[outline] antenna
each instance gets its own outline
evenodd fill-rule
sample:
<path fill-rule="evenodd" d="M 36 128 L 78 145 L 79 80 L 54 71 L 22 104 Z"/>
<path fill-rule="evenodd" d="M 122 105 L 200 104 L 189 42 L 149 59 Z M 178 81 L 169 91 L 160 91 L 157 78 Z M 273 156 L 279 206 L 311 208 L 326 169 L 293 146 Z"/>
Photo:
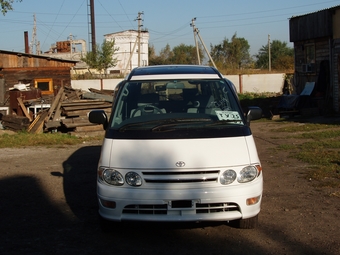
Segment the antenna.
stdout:
<path fill-rule="evenodd" d="M 36 53 L 37 54 L 39 54 L 40 49 L 38 49 L 37 35 L 36 20 L 36 15 L 34 14 L 33 16 L 34 20 L 33 27 L 32 38 L 30 46 L 30 54 L 34 54 L 33 51 L 35 45 Z"/>

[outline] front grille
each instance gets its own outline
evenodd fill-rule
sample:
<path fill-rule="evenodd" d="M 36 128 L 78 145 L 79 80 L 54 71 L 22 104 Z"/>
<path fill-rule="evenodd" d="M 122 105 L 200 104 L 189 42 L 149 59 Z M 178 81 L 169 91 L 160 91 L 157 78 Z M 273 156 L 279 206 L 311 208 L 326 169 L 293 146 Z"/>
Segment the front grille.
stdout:
<path fill-rule="evenodd" d="M 232 211 L 239 211 L 239 208 L 237 204 L 235 203 L 211 203 L 199 204 L 200 203 L 196 204 L 196 213 L 200 214 L 205 213 L 205 214 L 210 213 L 214 213 Z"/>
<path fill-rule="evenodd" d="M 220 213 L 234 211 L 239 211 L 239 206 L 235 203 L 195 203 L 192 209 L 196 211 L 196 214 L 203 214 Z M 168 213 L 168 205 L 166 204 L 163 204 L 159 205 L 128 205 L 123 209 L 123 213 L 127 214 L 152 215 L 167 215 Z M 188 207 L 186 206 L 182 208 L 178 207 L 174 208 L 177 210 L 183 210 L 187 211 Z M 174 209 L 173 207 L 172 210 Z"/>
<path fill-rule="evenodd" d="M 124 210 L 123 208 L 123 213 L 130 214 L 147 214 L 154 215 L 167 214 L 167 205 L 165 204 L 161 204 L 163 205 L 131 205 L 125 206 Z"/>
<path fill-rule="evenodd" d="M 196 171 L 176 171 L 144 171 L 142 172 L 144 180 L 147 183 L 175 183 L 217 183 L 220 170 Z"/>

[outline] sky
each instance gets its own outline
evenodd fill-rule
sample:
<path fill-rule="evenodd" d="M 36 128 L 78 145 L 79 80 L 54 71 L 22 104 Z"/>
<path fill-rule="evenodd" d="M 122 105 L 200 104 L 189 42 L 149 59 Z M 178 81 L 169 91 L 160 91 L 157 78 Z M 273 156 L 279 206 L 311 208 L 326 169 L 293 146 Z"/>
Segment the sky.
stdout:
<path fill-rule="evenodd" d="M 273 0 L 240 0 L 236 1 L 226 0 L 173 0 L 169 1 L 157 0 L 94 0 L 96 40 L 99 44 L 103 42 L 105 34 L 138 29 L 137 13 L 141 13 L 143 29 L 149 30 L 149 44 L 154 46 L 157 54 L 168 44 L 172 48 L 181 44 L 190 45 L 195 45 L 193 30 L 190 24 L 195 17 L 195 25 L 206 47 L 210 50 L 210 45 L 219 45 L 225 38 L 230 40 L 236 32 L 237 37 L 246 39 L 250 46 L 251 55 L 257 54 L 261 47 L 268 44 L 268 37 L 271 41 L 276 40 L 287 42 L 289 47 L 293 46 L 289 41 L 289 19 L 294 16 L 302 15 L 332 7 L 340 4 L 340 0 L 287 0 L 283 1 Z M 0 14 L 1 35 L 0 40 L 0 50 L 5 50 L 19 52 L 24 52 L 24 31 L 28 32 L 29 41 L 33 40 L 34 14 L 36 18 L 36 39 L 39 43 L 41 51 L 46 51 L 58 41 L 68 40 L 71 36 L 75 39 L 83 39 L 89 42 L 89 20 L 88 9 L 89 0 L 24 0 L 20 2 L 14 1 L 13 6 L 14 10 L 9 12 L 4 16 Z M 87 49 L 91 49 L 88 44 Z"/>

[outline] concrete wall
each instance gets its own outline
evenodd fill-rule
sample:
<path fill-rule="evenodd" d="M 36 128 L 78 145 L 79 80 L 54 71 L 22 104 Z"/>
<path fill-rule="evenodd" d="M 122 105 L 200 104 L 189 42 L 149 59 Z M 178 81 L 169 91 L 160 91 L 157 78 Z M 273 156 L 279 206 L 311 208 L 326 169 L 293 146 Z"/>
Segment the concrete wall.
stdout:
<path fill-rule="evenodd" d="M 80 89 L 86 91 L 90 91 L 87 89 L 91 88 L 98 89 L 98 90 L 105 89 L 110 90 L 114 90 L 116 86 L 119 82 L 123 80 L 124 79 L 106 79 L 98 80 L 100 79 L 96 79 L 92 80 L 72 80 L 71 83 L 71 87 L 75 89 Z"/>
<path fill-rule="evenodd" d="M 283 88 L 285 73 L 279 74 L 263 74 L 241 75 L 228 75 L 224 76 L 232 82 L 233 82 L 238 92 L 241 93 L 249 92 L 254 93 L 270 92 L 275 93 L 281 93 Z M 90 88 L 101 89 L 106 89 L 113 90 L 118 83 L 124 79 L 105 79 L 101 80 L 71 80 L 72 88 L 77 89 L 81 89 L 86 91 Z"/>

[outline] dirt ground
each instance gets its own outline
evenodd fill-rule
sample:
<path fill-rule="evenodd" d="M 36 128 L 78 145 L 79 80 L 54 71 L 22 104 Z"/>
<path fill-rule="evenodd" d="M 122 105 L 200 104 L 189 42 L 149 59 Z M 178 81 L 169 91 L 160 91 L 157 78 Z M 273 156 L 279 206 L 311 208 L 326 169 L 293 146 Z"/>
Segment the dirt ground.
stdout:
<path fill-rule="evenodd" d="M 335 190 L 319 189 L 313 187 L 314 181 L 304 178 L 308 166 L 289 157 L 283 152 L 275 152 L 275 148 L 281 143 L 293 142 L 270 131 L 282 123 L 269 122 L 258 122 L 251 125 L 264 171 L 264 190 L 262 210 L 259 216 L 259 225 L 257 229 L 245 230 L 237 229 L 223 223 L 167 224 L 134 223 L 122 224 L 108 232 L 102 232 L 97 215 L 96 188 L 96 167 L 100 151 L 100 143 L 87 143 L 76 146 L 43 148 L 39 147 L 31 147 L 16 149 L 0 149 L 0 254 L 166 254 L 335 254 L 340 254 L 340 197 L 332 195 Z"/>

